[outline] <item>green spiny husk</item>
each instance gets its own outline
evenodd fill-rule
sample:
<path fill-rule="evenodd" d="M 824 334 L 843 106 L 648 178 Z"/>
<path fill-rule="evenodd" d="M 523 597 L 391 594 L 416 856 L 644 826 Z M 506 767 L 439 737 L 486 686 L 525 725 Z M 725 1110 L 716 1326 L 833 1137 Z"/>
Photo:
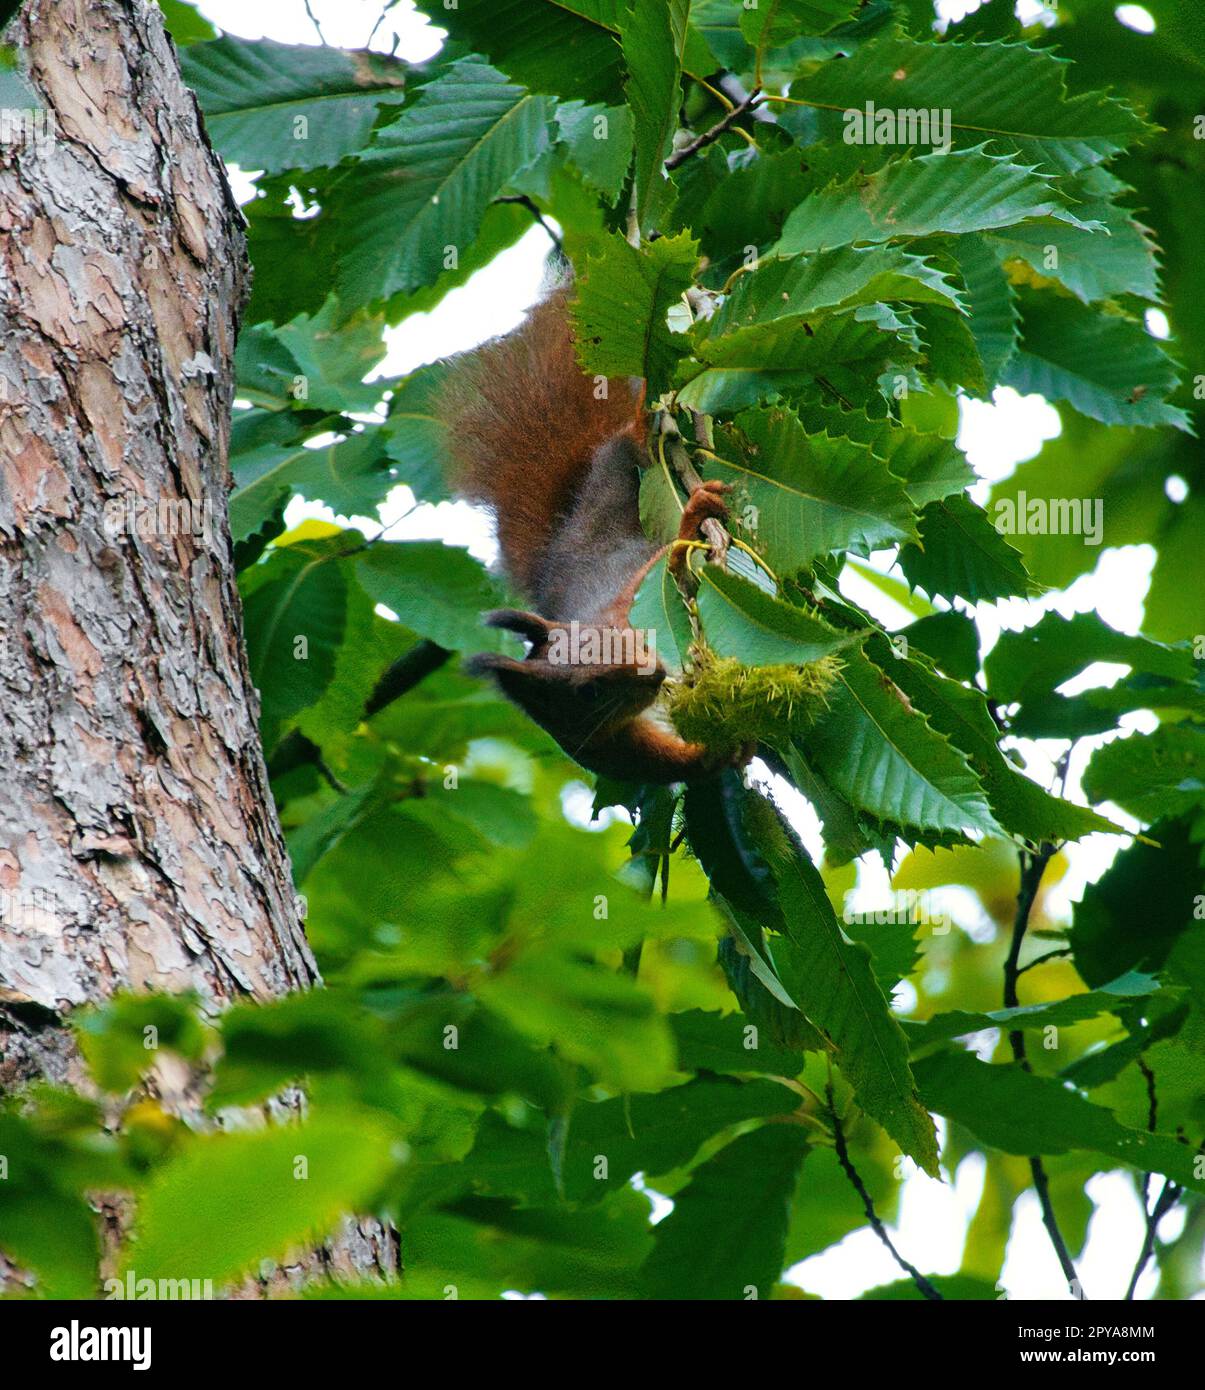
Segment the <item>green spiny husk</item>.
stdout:
<path fill-rule="evenodd" d="M 827 697 L 842 663 L 831 655 L 801 666 L 785 665 L 747 666 L 734 658 L 723 658 L 701 653 L 692 669 L 669 692 L 667 705 L 670 718 L 683 738 L 719 751 L 736 750 L 755 741 L 777 745 L 807 731 L 828 708 Z"/>

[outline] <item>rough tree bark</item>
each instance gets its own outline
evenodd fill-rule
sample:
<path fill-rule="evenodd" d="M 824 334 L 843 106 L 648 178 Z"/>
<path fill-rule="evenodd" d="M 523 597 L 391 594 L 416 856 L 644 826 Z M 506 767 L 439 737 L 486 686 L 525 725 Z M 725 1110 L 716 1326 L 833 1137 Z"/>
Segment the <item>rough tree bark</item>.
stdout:
<path fill-rule="evenodd" d="M 0 1091 L 42 1076 L 76 1087 L 85 1084 L 66 1017 L 122 988 L 195 989 L 216 1008 L 237 997 L 267 998 L 315 982 L 256 730 L 257 696 L 249 679 L 225 506 L 234 342 L 248 275 L 241 220 L 155 7 L 146 0 L 28 0 L 10 31 L 46 110 L 27 121 L 7 111 L 0 165 Z M 363 1272 L 394 1265 L 392 1240 L 364 1222 L 323 1252 L 324 1266 Z M 190 1119 L 200 1114 L 186 1077 L 169 1104 Z"/>

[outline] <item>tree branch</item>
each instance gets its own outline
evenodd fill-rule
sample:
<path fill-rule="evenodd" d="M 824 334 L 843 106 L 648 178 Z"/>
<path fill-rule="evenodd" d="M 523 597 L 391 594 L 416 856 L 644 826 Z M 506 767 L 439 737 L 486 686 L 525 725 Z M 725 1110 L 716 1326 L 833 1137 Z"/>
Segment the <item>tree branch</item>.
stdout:
<path fill-rule="evenodd" d="M 871 1197 L 853 1163 L 849 1153 L 842 1124 L 834 1100 L 833 1088 L 830 1080 L 826 1088 L 826 1097 L 832 1122 L 837 1157 L 844 1172 L 862 1201 L 869 1224 L 897 1263 L 909 1276 L 926 1299 L 932 1301 L 944 1301 L 943 1296 L 926 1277 L 897 1250 L 876 1211 Z"/>
<path fill-rule="evenodd" d="M 672 416 L 666 413 L 662 420 L 665 430 L 665 445 L 669 461 L 689 494 L 694 492 L 702 486 L 702 480 L 681 440 Z M 724 566 L 730 545 L 730 535 L 722 522 L 712 516 L 701 522 L 700 531 L 711 547 L 711 556 L 715 563 Z"/>
<path fill-rule="evenodd" d="M 1054 845 L 1044 844 L 1033 853 L 1022 851 L 1021 856 L 1021 878 L 1011 943 L 1004 969 L 1004 1006 L 1011 1009 L 1018 1006 L 1017 980 L 1020 973 L 1019 958 L 1030 916 L 1045 869 L 1054 853 Z M 1067 1246 L 1058 1224 L 1049 1190 L 1049 1179 L 1040 1156 L 1030 1156 L 1028 1160 L 1044 1223 L 1064 1275 L 1072 1291 L 1083 1298 L 1083 1290 Z M 1028 1061 L 1023 1030 L 1014 1030 L 1009 1033 L 1009 1042 L 1015 1061 L 1027 1072 L 1032 1070 Z"/>
<path fill-rule="evenodd" d="M 673 171 L 700 150 L 714 143 L 741 117 L 753 109 L 761 96 L 760 89 L 755 88 L 741 102 L 730 110 L 714 125 L 668 157 L 665 162 L 666 169 Z"/>
<path fill-rule="evenodd" d="M 717 79 L 716 86 L 721 94 L 735 104 L 745 103 L 749 96 L 739 78 L 734 73 L 726 72 Z M 761 123 L 776 124 L 776 119 L 772 113 L 760 104 L 751 106 L 750 113 L 752 119 Z"/>

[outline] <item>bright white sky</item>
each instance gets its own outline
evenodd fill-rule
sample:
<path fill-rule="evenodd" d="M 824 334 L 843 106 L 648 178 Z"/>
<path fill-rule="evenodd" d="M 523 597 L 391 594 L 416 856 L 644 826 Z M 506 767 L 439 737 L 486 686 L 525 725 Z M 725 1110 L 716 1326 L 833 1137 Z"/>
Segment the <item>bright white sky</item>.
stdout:
<path fill-rule="evenodd" d="M 414 315 L 386 333 L 388 352 L 380 373 L 396 376 L 516 327 L 539 294 L 548 240 L 534 227 L 519 243 L 450 294 L 430 313 Z M 1050 608 L 1066 615 L 1093 610 L 1123 632 L 1139 631 L 1154 557 L 1152 546 L 1140 545 L 1102 550 L 1095 570 L 1066 589 L 1036 600 L 977 605 L 976 615 L 985 655 L 1002 629 L 1029 628 Z M 905 1179 L 896 1243 L 925 1273 L 955 1273 L 967 1224 L 975 1210 L 983 1180 L 983 1161 L 975 1155 L 961 1163 L 951 1182 L 939 1183 L 917 1172 Z M 959 441 L 980 479 L 972 495 L 983 502 L 990 484 L 1006 477 L 1060 431 L 1059 415 L 1039 396 L 1022 397 L 1004 387 L 990 403 L 964 401 Z M 1101 1174 L 1087 1188 L 1097 1207 L 1081 1266 L 1090 1299 L 1122 1297 L 1144 1232 L 1140 1205 L 1122 1174 Z M 827 1298 L 848 1298 L 902 1276 L 886 1250 L 868 1229 L 794 1268 L 792 1281 Z M 1002 1282 L 1010 1297 L 1024 1300 L 1069 1297 L 1041 1222 L 1036 1198 L 1030 1192 L 1018 1205 Z M 398 521 L 414 504 L 408 489 L 398 487 L 381 512 L 393 538 L 432 537 L 467 546 L 488 561 L 496 552 L 489 523 L 466 504 L 423 505 Z M 201 0 L 200 11 L 229 34 L 297 43 L 319 42 L 302 0 Z M 1126 839 L 1096 834 L 1068 851 L 1069 871 L 1047 901 L 1066 917 L 1086 884 L 1099 878 Z M 380 15 L 380 0 L 313 0 L 310 7 L 328 43 L 346 47 L 363 47 Z M 377 29 L 371 46 L 389 52 L 396 38 L 398 55 L 417 62 L 438 48 L 431 26 L 404 0 Z M 842 587 L 892 629 L 912 617 L 855 575 Z M 861 863 L 854 910 L 868 910 L 888 903 L 889 879 L 876 860 Z M 1049 787 L 1062 743 L 1020 741 L 1030 774 Z M 785 802 L 813 854 L 821 853 L 819 826 L 806 801 L 794 794 Z M 1128 668 L 1097 665 L 1063 688 L 1068 692 L 1114 682 Z M 1068 792 L 1079 799 L 1079 775 L 1094 748 L 1111 736 L 1081 741 L 1072 764 Z M 291 525 L 308 515 L 334 519 L 329 510 L 295 499 L 287 516 Z M 1135 28 L 1154 26 L 1147 11 L 1129 4 L 1118 16 Z M 941 0 L 941 11 L 952 19 L 979 7 L 975 0 Z M 1153 729 L 1155 717 L 1143 712 L 1123 717 L 1123 728 Z M 1174 1211 L 1161 1229 L 1169 1238 L 1182 1226 L 1183 1212 Z M 1138 824 L 1115 807 L 1105 808 L 1113 820 L 1128 827 Z M 1149 1266 L 1139 1289 L 1140 1297 L 1154 1289 L 1155 1274 Z M 345 518 L 373 533 L 380 524 L 368 518 Z M 235 186 L 244 197 L 250 185 L 235 172 Z M 1028 13 L 1041 9 L 1035 0 L 1019 0 Z M 1161 332 L 1160 316 L 1152 315 L 1151 331 Z M 886 568 L 891 554 L 873 557 Z"/>

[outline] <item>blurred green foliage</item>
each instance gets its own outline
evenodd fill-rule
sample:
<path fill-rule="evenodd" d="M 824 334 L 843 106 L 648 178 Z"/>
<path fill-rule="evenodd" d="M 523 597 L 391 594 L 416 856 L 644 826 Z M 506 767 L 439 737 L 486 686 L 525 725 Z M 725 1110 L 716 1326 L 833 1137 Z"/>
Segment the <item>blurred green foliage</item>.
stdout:
<path fill-rule="evenodd" d="M 985 1181 L 957 1275 L 936 1282 L 946 1298 L 995 1298 L 1029 1155 L 1045 1155 L 1063 1234 L 1076 1257 L 1093 1207 L 1083 1187 L 1100 1170 L 1161 1175 L 1181 1189 L 1188 1220 L 1157 1251 L 1160 1296 L 1192 1294 L 1205 1238 L 1205 931 L 1202 883 L 1205 662 L 1205 469 L 1198 443 L 1205 373 L 1203 20 L 1176 0 L 1147 0 L 1155 33 L 1124 28 L 1106 0 L 1062 0 L 1051 24 L 1022 30 L 1004 0 L 937 34 L 924 0 L 789 0 L 760 14 L 721 0 L 419 2 L 450 40 L 430 62 L 214 36 L 186 4 L 163 5 L 220 152 L 259 176 L 247 212 L 257 279 L 239 350 L 231 509 L 266 756 L 326 989 L 209 1018 L 201 1001 L 125 996 L 78 1020 L 97 1102 L 49 1087 L 14 1099 L 0 1117 L 0 1245 L 48 1295 L 96 1292 L 99 1251 L 91 1194 L 133 1193 L 137 1219 L 121 1265 L 147 1277 L 236 1279 L 329 1232 L 345 1211 L 377 1213 L 400 1229 L 405 1273 L 387 1297 L 752 1298 L 799 1296 L 783 1272 L 864 1226 L 866 1216 L 833 1144 L 837 1125 L 878 1212 L 890 1222 L 907 1172 L 939 1170 L 933 1113 L 944 1117 L 943 1170 L 982 1154 Z M 716 449 L 702 471 L 732 481 L 759 516 L 729 574 L 707 570 L 692 606 L 656 571 L 640 597 L 685 662 L 695 635 L 750 664 L 842 657 L 841 678 L 814 733 L 767 749 L 772 768 L 811 803 L 823 825 L 826 858 L 815 864 L 771 798 L 732 774 L 689 793 L 600 783 L 587 829 L 578 771 L 537 727 L 444 655 L 487 645 L 476 618 L 504 595 L 468 550 L 282 517 L 294 494 L 370 519 L 399 483 L 427 502 L 444 499 L 436 366 L 373 380 L 383 328 L 429 308 L 527 230 L 533 209 L 555 222 L 578 277 L 576 312 L 588 371 L 646 377 L 653 396 L 719 417 Z M 964 490 L 973 475 L 951 438 L 955 396 L 987 397 L 1002 383 L 1056 402 L 1063 432 L 992 492 L 1000 499 L 1103 498 L 1105 546 L 1147 542 L 1158 550 L 1143 637 L 1119 634 L 1092 613 L 1006 633 L 983 663 L 972 605 L 1068 584 L 1100 554 L 1076 534 L 1001 535 Z M 1101 747 L 1083 782 L 1099 813 L 1051 795 L 1026 774 L 1017 735 L 1070 741 L 1109 732 L 1132 710 L 1155 711 L 1159 730 Z M 1067 839 L 1112 829 L 1121 812 L 1145 825 L 1065 922 L 1050 906 Z M 899 594 L 918 620 L 894 635 L 837 591 L 841 567 L 900 544 Z M 951 151 L 844 139 L 865 103 L 951 112 Z M 1001 1006 L 1023 860 L 1050 853 L 1020 956 L 1020 1004 Z M 857 858 L 876 855 L 894 874 L 895 906 L 875 919 L 847 914 Z M 207 1115 L 175 1116 L 152 1078 L 170 1067 L 204 1079 Z M 667 173 L 666 158 L 724 118 L 737 86 L 772 94 Z M 1118 685 L 1067 697 L 1059 687 L 1101 660 L 1131 669 Z M 306 1092 L 305 1120 L 264 1125 L 258 1107 L 294 1083 Z M 644 499 L 650 519 L 681 505 L 673 479 L 649 473 Z M 688 286 L 717 298 L 716 315 L 693 322 L 682 303 Z M 382 682 L 421 668 L 424 677 L 377 701 Z M 1008 1031 L 1029 1036 L 1028 1070 L 1013 1061 Z M 908 1279 L 865 1297 L 920 1297 Z M 674 1201 L 655 1223 L 649 1190 Z M 1146 331 L 1159 307 L 1171 339 Z"/>

